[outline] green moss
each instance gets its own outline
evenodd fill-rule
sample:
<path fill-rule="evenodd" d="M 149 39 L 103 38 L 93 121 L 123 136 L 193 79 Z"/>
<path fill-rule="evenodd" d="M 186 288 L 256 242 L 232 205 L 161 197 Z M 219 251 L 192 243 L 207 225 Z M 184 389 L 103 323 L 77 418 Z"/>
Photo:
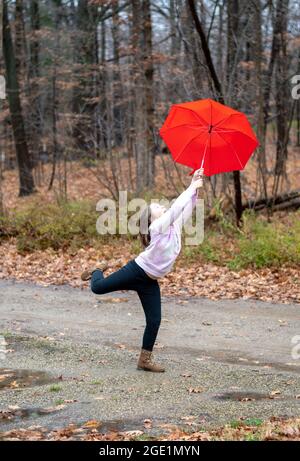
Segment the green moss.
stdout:
<path fill-rule="evenodd" d="M 143 434 L 139 435 L 133 438 L 133 440 L 138 441 L 148 441 L 155 440 L 155 437 L 151 436 L 147 434 Z"/>
<path fill-rule="evenodd" d="M 237 241 L 237 254 L 228 263 L 229 268 L 236 270 L 248 267 L 258 268 L 267 267 L 278 267 L 284 264 L 300 265 L 300 213 L 296 212 L 292 217 L 289 225 L 284 224 L 277 220 L 269 223 L 251 213 L 245 213 L 244 220 L 243 232 L 239 234 Z"/>
<path fill-rule="evenodd" d="M 60 385 L 54 384 L 53 385 L 49 387 L 49 391 L 52 392 L 58 392 L 62 390 L 62 387 Z"/>
<path fill-rule="evenodd" d="M 96 224 L 99 214 L 96 210 L 95 204 L 87 201 L 65 202 L 45 204 L 39 201 L 22 210 L 15 210 L 0 218 L 0 238 L 12 237 L 16 237 L 18 251 L 22 253 L 51 248 L 55 250 L 70 248 L 73 251 L 93 243 L 110 241 L 114 236 L 108 235 L 100 235 L 97 233 Z"/>
<path fill-rule="evenodd" d="M 230 425 L 230 428 L 235 429 L 241 426 L 242 424 L 242 422 L 237 420 L 232 420 L 234 421 L 231 421 L 229 425 Z"/>
<path fill-rule="evenodd" d="M 256 418 L 250 418 L 246 419 L 242 422 L 247 426 L 253 426 L 258 427 L 262 425 L 263 424 L 263 420 Z"/>

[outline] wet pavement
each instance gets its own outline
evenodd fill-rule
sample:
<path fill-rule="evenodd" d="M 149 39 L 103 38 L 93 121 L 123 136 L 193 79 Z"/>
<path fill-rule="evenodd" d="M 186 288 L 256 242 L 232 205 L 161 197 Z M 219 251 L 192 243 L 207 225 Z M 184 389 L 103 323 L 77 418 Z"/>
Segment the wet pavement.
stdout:
<path fill-rule="evenodd" d="M 300 400 L 300 360 L 295 353 L 295 339 L 300 333 L 300 305 L 287 305 L 264 303 L 251 300 L 236 300 L 212 301 L 202 298 L 163 298 L 163 319 L 155 351 L 156 358 L 166 366 L 166 374 L 155 374 L 138 371 L 136 365 L 144 324 L 143 310 L 135 293 L 114 293 L 110 296 L 97 297 L 88 291 L 64 287 L 41 287 L 31 284 L 0 281 L 0 432 L 14 428 L 40 425 L 50 428 L 60 428 L 72 424 L 83 424 L 91 420 L 98 420 L 102 430 L 142 430 L 153 434 L 165 431 L 169 425 L 176 424 L 188 430 L 216 426 L 243 418 L 267 418 L 273 416 L 299 416 Z"/>
<path fill-rule="evenodd" d="M 41 385 L 50 383 L 58 381 L 58 380 L 45 371 L 41 371 L 24 369 L 12 369 L 0 368 L 0 389 L 19 388 L 29 387 Z"/>

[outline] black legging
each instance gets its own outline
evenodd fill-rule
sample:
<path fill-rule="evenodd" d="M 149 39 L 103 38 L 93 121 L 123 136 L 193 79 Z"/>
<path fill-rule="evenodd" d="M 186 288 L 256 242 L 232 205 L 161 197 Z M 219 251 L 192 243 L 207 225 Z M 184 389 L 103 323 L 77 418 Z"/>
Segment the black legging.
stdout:
<path fill-rule="evenodd" d="M 142 347 L 147 350 L 152 351 L 157 336 L 161 321 L 161 303 L 160 288 L 157 280 L 150 278 L 140 266 L 134 260 L 130 260 L 127 264 L 117 271 L 106 277 L 103 276 L 103 272 L 98 269 L 93 272 L 91 280 L 91 290 L 96 294 L 104 294 L 115 291 L 122 290 L 132 290 L 136 291 L 141 301 L 144 311 L 146 319 L 146 326 L 143 337 Z"/>

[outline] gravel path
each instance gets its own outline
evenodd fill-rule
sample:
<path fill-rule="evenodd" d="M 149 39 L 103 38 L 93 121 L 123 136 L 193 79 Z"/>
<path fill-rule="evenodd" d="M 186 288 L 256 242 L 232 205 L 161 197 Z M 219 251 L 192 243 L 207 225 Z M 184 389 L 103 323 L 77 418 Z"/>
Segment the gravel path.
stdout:
<path fill-rule="evenodd" d="M 144 419 L 153 421 L 146 423 L 148 433 L 153 434 L 165 431 L 165 424 L 176 424 L 190 430 L 206 427 L 214 427 L 242 418 L 254 418 L 265 419 L 271 416 L 300 416 L 300 359 L 292 355 L 292 338 L 300 335 L 300 316 L 299 305 L 274 304 L 242 300 L 211 301 L 203 298 L 163 298 L 163 319 L 154 356 L 168 368 L 165 374 L 155 374 L 138 371 L 136 365 L 144 324 L 143 312 L 136 294 L 132 292 L 97 296 L 88 291 L 66 287 L 46 287 L 9 281 L 0 281 L 0 331 L 4 353 L 0 351 L 0 410 L 7 410 L 12 405 L 10 418 L 0 416 L 0 432 L 13 428 L 40 425 L 51 428 L 60 428 L 72 423 L 81 424 L 90 420 L 103 421 L 103 429 L 131 430 L 144 428 Z"/>

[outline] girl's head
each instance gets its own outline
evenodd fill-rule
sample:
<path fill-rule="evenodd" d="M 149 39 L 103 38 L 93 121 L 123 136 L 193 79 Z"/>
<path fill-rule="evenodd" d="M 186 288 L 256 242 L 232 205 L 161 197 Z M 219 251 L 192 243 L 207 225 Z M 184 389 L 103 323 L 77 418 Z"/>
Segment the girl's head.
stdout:
<path fill-rule="evenodd" d="M 150 234 L 149 227 L 152 222 L 159 217 L 166 211 L 166 207 L 157 203 L 153 203 L 146 206 L 143 210 L 140 217 L 139 228 L 139 233 L 141 241 L 144 247 L 147 247 L 150 243 L 151 237 L 150 239 Z"/>
<path fill-rule="evenodd" d="M 160 217 L 166 211 L 166 207 L 158 203 L 151 203 L 153 204 L 149 205 L 151 212 L 151 222 Z"/>

